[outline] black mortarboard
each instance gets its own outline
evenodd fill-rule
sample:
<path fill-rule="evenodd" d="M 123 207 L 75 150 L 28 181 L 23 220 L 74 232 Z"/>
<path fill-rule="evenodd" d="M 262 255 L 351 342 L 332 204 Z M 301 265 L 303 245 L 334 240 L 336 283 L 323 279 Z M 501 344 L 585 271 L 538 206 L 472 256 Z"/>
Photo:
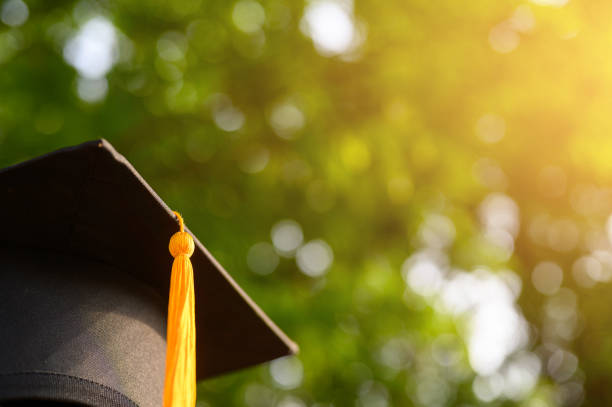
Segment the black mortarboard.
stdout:
<path fill-rule="evenodd" d="M 95 406 L 161 406 L 164 382 L 166 319 L 172 259 L 168 252 L 168 240 L 177 230 L 177 220 L 173 213 L 126 160 L 104 139 L 60 150 L 0 171 L 1 226 L 0 247 L 0 404 L 10 400 L 42 400 L 79 403 Z M 193 257 L 198 380 L 294 353 L 297 348 L 239 287 L 196 238 Z"/>

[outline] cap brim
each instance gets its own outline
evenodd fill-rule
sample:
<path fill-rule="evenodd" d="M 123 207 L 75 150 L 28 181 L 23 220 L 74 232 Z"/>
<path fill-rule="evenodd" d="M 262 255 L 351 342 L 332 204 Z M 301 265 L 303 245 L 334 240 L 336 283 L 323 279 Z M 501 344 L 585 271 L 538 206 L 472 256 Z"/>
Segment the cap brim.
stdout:
<path fill-rule="evenodd" d="M 129 163 L 106 140 L 98 140 L 63 149 L 38 158 L 0 170 L 0 184 L 3 210 L 0 214 L 0 219 L 4 232 L 0 239 L 6 244 L 53 250 L 83 256 L 110 264 L 149 284 L 165 299 L 168 295 L 172 259 L 168 251 L 168 242 L 171 235 L 177 231 L 177 223 L 173 213 Z M 192 258 L 196 300 L 197 376 L 201 379 L 253 365 L 297 352 L 297 347 L 262 311 L 243 291 L 194 235 L 196 248 Z"/>

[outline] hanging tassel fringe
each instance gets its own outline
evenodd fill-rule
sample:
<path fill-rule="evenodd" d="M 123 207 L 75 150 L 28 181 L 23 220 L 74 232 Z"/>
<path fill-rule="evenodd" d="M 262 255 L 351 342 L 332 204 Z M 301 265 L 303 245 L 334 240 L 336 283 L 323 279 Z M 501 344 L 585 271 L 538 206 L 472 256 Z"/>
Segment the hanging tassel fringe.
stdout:
<path fill-rule="evenodd" d="M 193 270 L 190 258 L 194 251 L 194 242 L 192 238 L 184 229 L 184 223 L 182 218 L 178 213 L 174 212 L 178 219 L 181 230 L 173 235 L 169 244 L 169 251 L 174 258 L 172 269 L 168 311 L 166 370 L 163 407 L 194 407 L 196 399 L 196 359 L 195 336 L 195 320 Z"/>

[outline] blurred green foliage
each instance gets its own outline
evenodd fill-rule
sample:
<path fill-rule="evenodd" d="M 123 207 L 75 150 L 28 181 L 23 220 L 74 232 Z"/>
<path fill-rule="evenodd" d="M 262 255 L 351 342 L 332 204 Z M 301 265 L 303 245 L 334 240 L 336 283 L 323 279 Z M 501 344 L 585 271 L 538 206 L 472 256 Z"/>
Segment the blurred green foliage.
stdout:
<path fill-rule="evenodd" d="M 607 3 L 558 0 L 508 1 L 339 1 L 253 0 L 228 1 L 190 0 L 40 1 L 2 0 L 0 8 L 0 168 L 64 146 L 104 137 L 126 156 L 166 202 L 183 213 L 191 229 L 262 308 L 301 346 L 301 355 L 199 384 L 199 406 L 297 407 L 358 406 L 599 406 L 612 404 L 608 383 L 612 368 L 611 312 L 607 311 L 612 265 L 607 219 L 612 210 L 611 63 L 607 56 L 612 45 L 612 7 Z"/>

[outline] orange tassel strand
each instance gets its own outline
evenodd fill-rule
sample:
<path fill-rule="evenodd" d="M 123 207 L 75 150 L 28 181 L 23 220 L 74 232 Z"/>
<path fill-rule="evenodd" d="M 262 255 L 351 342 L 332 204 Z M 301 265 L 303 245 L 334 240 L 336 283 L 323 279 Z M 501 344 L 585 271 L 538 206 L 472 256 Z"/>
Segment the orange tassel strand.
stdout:
<path fill-rule="evenodd" d="M 174 258 L 172 269 L 168 311 L 166 369 L 163 407 L 195 407 L 196 395 L 196 365 L 194 289 L 193 280 L 193 270 L 190 258 L 194 251 L 194 242 L 192 238 L 184 229 L 184 223 L 180 214 L 174 212 L 178 219 L 180 226 L 180 231 L 174 234 L 170 239 L 169 248 L 171 254 Z"/>

